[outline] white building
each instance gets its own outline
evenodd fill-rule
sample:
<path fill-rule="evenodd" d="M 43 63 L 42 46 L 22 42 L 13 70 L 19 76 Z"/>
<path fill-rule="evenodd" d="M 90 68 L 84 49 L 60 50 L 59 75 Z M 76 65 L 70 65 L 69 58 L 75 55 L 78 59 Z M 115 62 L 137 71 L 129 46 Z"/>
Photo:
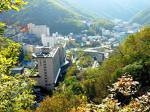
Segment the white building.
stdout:
<path fill-rule="evenodd" d="M 43 46 L 50 47 L 54 47 L 54 46 L 56 43 L 56 37 L 52 36 L 48 36 L 43 34 L 41 37 L 42 42 Z"/>
<path fill-rule="evenodd" d="M 37 25 L 30 23 L 26 26 L 28 27 L 29 33 L 34 34 L 38 37 L 40 38 L 42 34 L 46 35 L 50 35 L 49 28 L 45 25 Z"/>

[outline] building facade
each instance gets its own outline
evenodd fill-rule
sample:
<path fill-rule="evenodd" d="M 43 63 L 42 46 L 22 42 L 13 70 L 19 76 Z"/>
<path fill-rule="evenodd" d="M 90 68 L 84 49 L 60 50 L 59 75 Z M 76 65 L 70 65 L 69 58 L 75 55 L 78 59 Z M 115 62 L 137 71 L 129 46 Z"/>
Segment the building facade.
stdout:
<path fill-rule="evenodd" d="M 44 35 L 44 33 L 41 37 L 42 42 L 43 46 L 50 47 L 54 47 L 56 43 L 56 37 Z"/>
<path fill-rule="evenodd" d="M 34 34 L 38 37 L 41 38 L 41 35 L 44 35 L 42 34 L 46 35 L 50 35 L 50 31 L 48 27 L 45 25 L 37 25 L 30 23 L 27 25 L 29 33 Z"/>
<path fill-rule="evenodd" d="M 43 47 L 41 50 L 41 52 L 33 54 L 33 56 L 36 60 L 38 64 L 38 68 L 39 76 L 37 79 L 37 85 L 43 87 L 47 89 L 52 89 L 57 82 L 61 69 L 61 67 L 64 63 L 65 59 L 64 52 L 63 48 L 59 47 L 51 48 L 47 47 Z"/>

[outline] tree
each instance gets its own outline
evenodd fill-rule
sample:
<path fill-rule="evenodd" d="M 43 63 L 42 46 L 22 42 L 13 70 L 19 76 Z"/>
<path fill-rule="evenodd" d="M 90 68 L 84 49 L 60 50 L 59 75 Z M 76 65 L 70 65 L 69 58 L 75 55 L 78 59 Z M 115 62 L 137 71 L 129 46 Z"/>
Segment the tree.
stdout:
<path fill-rule="evenodd" d="M 23 5 L 27 4 L 28 3 L 23 0 L 2 0 L 0 3 L 0 13 L 4 12 L 5 11 L 14 10 L 19 11 L 20 9 L 20 7 L 21 9 Z"/>
<path fill-rule="evenodd" d="M 0 13 L 1 13 L 11 10 L 19 11 L 21 7 L 22 9 L 23 5 L 27 4 L 28 3 L 23 0 L 1 0 L 0 3 Z M 6 24 L 0 21 L 0 36 L 2 36 L 4 32 L 4 30 L 6 26 Z"/>
<path fill-rule="evenodd" d="M 31 87 L 32 87 L 34 83 L 31 79 L 26 76 L 22 75 L 16 75 L 15 77 L 4 75 L 0 75 L 0 111 L 3 112 L 20 112 L 21 110 L 24 111 L 22 110 L 27 110 L 32 108 L 34 103 L 35 103 L 34 100 L 34 95 L 32 95 L 32 92 Z"/>
<path fill-rule="evenodd" d="M 30 78 L 24 75 L 19 75 L 11 76 L 10 73 L 11 72 L 10 69 L 17 65 L 19 63 L 18 59 L 19 59 L 21 45 L 3 37 L 2 37 L 4 30 L 4 28 L 5 24 L 0 22 L 0 112 L 23 112 L 27 111 L 33 107 L 34 101 L 34 96 L 32 91 L 32 87 L 34 83 Z M 19 11 L 19 10 L 22 6 L 23 5 L 27 3 L 21 0 L 1 0 L 0 3 L 0 13 L 11 10 L 11 9 Z"/>
<path fill-rule="evenodd" d="M 52 97 L 48 97 L 42 102 L 41 103 L 39 108 L 37 108 L 36 112 L 68 112 L 73 108 L 77 109 L 76 108 L 81 104 L 84 103 L 85 98 L 83 97 L 85 96 L 78 96 L 74 95 L 72 96 L 71 94 L 71 96 L 67 94 L 57 94 L 59 95 L 55 95 Z"/>
<path fill-rule="evenodd" d="M 10 69 L 14 67 L 12 66 L 15 66 L 18 62 L 20 51 L 20 46 L 21 48 L 20 44 L 14 42 L 8 39 L 1 37 L 0 38 L 1 43 L 0 48 L 0 72 L 4 74 L 9 74 Z"/>
<path fill-rule="evenodd" d="M 31 108 L 35 102 L 34 101 L 34 96 L 32 93 L 32 87 L 34 83 L 34 81 L 33 81 L 26 76 L 24 75 L 19 75 L 11 76 L 10 73 L 11 68 L 12 68 L 18 63 L 20 47 L 21 47 L 20 44 L 14 42 L 8 39 L 1 37 L 0 38 L 0 76 L 0 111 L 3 112 L 14 112 L 12 111 L 19 112 Z"/>
<path fill-rule="evenodd" d="M 88 111 L 103 112 L 149 112 L 150 110 L 150 103 L 149 105 L 150 98 L 150 94 L 148 93 L 144 94 L 146 95 L 139 96 L 141 97 L 136 96 L 136 92 L 139 90 L 137 88 L 139 84 L 138 82 L 133 80 L 133 78 L 129 75 L 125 74 L 120 78 L 119 78 L 117 82 L 114 83 L 110 89 L 110 94 L 103 100 L 101 104 L 95 105 L 97 104 L 84 104 L 86 105 L 81 104 L 76 110 L 70 111 L 73 112 L 84 112 Z M 133 97 L 129 99 L 128 98 L 129 96 L 133 96 L 134 94 L 136 97 L 137 98 Z M 121 105 L 124 104 L 126 100 L 127 101 L 128 99 L 128 104 L 126 101 L 126 105 Z M 122 100 L 119 99 L 121 98 Z M 119 97 L 116 97 L 117 96 Z"/>

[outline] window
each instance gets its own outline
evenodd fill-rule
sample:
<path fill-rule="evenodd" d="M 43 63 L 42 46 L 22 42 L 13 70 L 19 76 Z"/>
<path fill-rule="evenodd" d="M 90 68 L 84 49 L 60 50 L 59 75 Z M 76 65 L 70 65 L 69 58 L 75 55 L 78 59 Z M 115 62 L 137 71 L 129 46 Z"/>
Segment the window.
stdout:
<path fill-rule="evenodd" d="M 48 41 L 47 44 L 48 48 L 50 45 L 50 43 Z"/>
<path fill-rule="evenodd" d="M 46 64 L 46 60 L 44 60 L 43 63 Z"/>
<path fill-rule="evenodd" d="M 39 62 L 40 64 L 38 65 L 42 66 L 42 61 L 40 59 Z"/>
<path fill-rule="evenodd" d="M 44 70 L 45 69 L 48 67 L 44 66 Z"/>

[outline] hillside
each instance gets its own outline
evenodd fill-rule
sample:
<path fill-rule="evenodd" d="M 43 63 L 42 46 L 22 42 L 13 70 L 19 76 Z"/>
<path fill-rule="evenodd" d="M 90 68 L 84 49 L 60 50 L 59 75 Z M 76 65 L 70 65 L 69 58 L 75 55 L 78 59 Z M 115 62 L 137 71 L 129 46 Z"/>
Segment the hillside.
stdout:
<path fill-rule="evenodd" d="M 103 17 L 112 19 L 117 18 L 119 19 L 128 20 L 137 13 L 145 8 L 146 8 L 150 7 L 150 4 L 149 0 L 141 0 L 143 1 L 139 0 L 65 0 L 72 4 L 76 4 L 73 6 L 76 6 L 78 8 L 79 6 L 83 8 L 89 10 L 87 11 L 92 12 L 99 17 Z"/>
<path fill-rule="evenodd" d="M 82 21 L 86 19 L 88 16 L 88 18 L 92 18 L 92 17 L 85 13 L 76 9 L 71 5 L 67 5 L 69 4 L 64 0 L 63 1 L 57 0 L 53 1 L 55 0 L 31 0 L 27 6 L 20 12 L 10 12 L 6 14 L 3 14 L 1 18 L 2 19 L 8 23 L 10 23 L 10 24 L 15 22 L 17 23 L 24 24 L 31 23 L 29 22 L 36 24 L 44 24 L 50 27 L 52 33 L 53 32 L 57 32 L 65 34 L 67 34 L 71 32 L 77 33 L 81 31 L 84 27 L 84 25 Z M 8 18 L 9 16 L 9 20 Z"/>
<path fill-rule="evenodd" d="M 150 8 L 148 8 L 138 13 L 132 18 L 131 22 L 135 22 L 140 24 L 144 24 L 145 25 L 150 24 Z"/>

